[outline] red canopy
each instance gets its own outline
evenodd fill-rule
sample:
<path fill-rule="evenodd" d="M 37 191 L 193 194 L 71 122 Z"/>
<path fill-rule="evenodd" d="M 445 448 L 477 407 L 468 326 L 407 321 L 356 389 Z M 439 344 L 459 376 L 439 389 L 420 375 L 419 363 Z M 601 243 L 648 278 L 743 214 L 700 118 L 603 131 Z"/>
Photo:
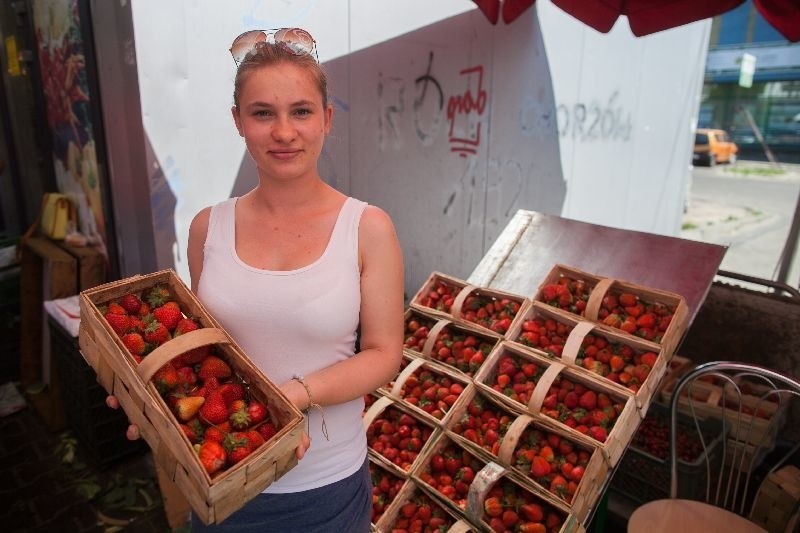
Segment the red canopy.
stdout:
<path fill-rule="evenodd" d="M 572 16 L 604 34 L 613 27 L 620 15 L 625 15 L 628 19 L 632 33 L 638 37 L 719 15 L 741 5 L 746 0 L 550 0 L 557 6 Z M 793 42 L 800 41 L 800 0 L 752 0 L 763 17 L 787 39 Z M 496 24 L 501 12 L 505 23 L 510 23 L 535 2 L 534 0 L 473 0 L 492 23 Z"/>

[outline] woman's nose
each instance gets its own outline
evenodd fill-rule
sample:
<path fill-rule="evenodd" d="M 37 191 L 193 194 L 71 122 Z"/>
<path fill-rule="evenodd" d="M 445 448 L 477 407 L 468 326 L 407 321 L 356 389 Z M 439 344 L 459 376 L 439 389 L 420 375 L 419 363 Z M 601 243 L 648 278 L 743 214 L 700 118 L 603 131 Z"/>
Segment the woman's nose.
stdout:
<path fill-rule="evenodd" d="M 296 130 L 293 126 L 288 118 L 278 118 L 274 123 L 272 134 L 274 139 L 280 142 L 290 142 L 296 136 Z"/>

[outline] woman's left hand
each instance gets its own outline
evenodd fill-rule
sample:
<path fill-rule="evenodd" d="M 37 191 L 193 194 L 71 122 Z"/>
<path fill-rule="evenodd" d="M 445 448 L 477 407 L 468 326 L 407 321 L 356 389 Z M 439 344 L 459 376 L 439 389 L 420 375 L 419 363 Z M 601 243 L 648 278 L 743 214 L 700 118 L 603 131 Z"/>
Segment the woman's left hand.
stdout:
<path fill-rule="evenodd" d="M 307 433 L 303 431 L 301 436 L 301 440 L 300 445 L 296 448 L 295 452 L 298 460 L 301 460 L 310 446 L 311 442 L 310 438 Z"/>

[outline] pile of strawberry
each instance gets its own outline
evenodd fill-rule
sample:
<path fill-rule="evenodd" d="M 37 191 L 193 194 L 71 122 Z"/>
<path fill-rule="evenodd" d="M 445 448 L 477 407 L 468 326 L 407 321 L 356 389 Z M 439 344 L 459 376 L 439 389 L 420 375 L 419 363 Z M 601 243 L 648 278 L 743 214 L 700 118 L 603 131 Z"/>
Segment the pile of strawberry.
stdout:
<path fill-rule="evenodd" d="M 659 302 L 648 302 L 641 299 L 635 294 L 628 292 L 615 293 L 609 291 L 602 299 L 597 319 L 604 324 L 653 342 L 660 343 L 664 334 L 669 326 L 676 310 L 674 306 L 668 306 Z"/>
<path fill-rule="evenodd" d="M 450 313 L 452 306 L 457 295 L 463 287 L 459 286 L 437 278 L 434 282 L 432 287 L 424 294 L 419 297 L 416 304 L 433 309 L 445 313 Z"/>
<path fill-rule="evenodd" d="M 366 430 L 368 446 L 375 452 L 407 472 L 416 459 L 423 446 L 428 440 L 433 432 L 430 426 L 392 406 L 388 406 L 385 410 L 376 417 Z"/>
<path fill-rule="evenodd" d="M 493 378 L 488 380 L 487 384 L 493 389 L 517 402 L 527 406 L 537 382 L 546 369 L 542 366 L 528 359 L 511 352 L 504 352 L 497 361 L 496 371 Z"/>
<path fill-rule="evenodd" d="M 521 488 L 505 478 L 501 478 L 489 491 L 484 501 L 484 510 L 483 519 L 494 532 L 507 533 L 518 532 L 556 533 L 560 531 L 565 519 L 563 514 L 531 493 Z"/>
<path fill-rule="evenodd" d="M 606 441 L 609 433 L 625 405 L 603 392 L 597 392 L 588 388 L 581 383 L 564 376 L 562 372 L 552 383 L 543 401 L 540 413 L 554 419 L 579 432 L 585 434 L 601 443 Z"/>
<path fill-rule="evenodd" d="M 479 393 L 476 393 L 459 419 L 450 429 L 454 433 L 472 442 L 496 456 L 499 452 L 500 445 L 504 436 L 515 417 L 496 406 Z"/>
<path fill-rule="evenodd" d="M 192 443 L 202 465 L 209 474 L 216 474 L 241 461 L 276 434 L 277 428 L 269 419 L 266 405 L 251 397 L 247 388 L 212 346 L 204 346 L 178 355 L 155 372 L 151 380 L 160 394 L 175 416 L 188 440 Z M 165 285 L 156 285 L 139 295 L 131 293 L 109 303 L 104 310 L 104 317 L 137 362 L 141 362 L 152 350 L 178 336 L 202 327 L 197 321 L 185 315 L 178 303 Z"/>
<path fill-rule="evenodd" d="M 491 351 L 497 345 L 497 340 L 461 329 L 451 325 L 442 328 L 431 350 L 430 357 L 454 368 L 471 377 L 478 371 Z"/>
<path fill-rule="evenodd" d="M 521 332 L 515 340 L 522 344 L 544 352 L 554 357 L 561 357 L 566 341 L 574 326 L 562 323 L 550 318 L 546 318 L 535 316 L 522 321 Z"/>
<path fill-rule="evenodd" d="M 555 283 L 551 283 L 543 286 L 540 295 L 540 300 L 547 304 L 567 311 L 575 314 L 583 316 L 586 308 L 590 293 L 593 287 L 583 280 L 562 275 Z"/>
<path fill-rule="evenodd" d="M 583 476 L 591 455 L 589 451 L 577 445 L 572 441 L 556 433 L 529 426 L 521 435 L 514 453 L 514 465 L 538 484 L 553 494 L 570 504 Z"/>
<path fill-rule="evenodd" d="M 632 446 L 664 461 L 670 454 L 670 436 L 668 419 L 655 413 L 651 410 L 640 425 L 631 442 Z M 678 458 L 689 463 L 695 462 L 703 452 L 702 444 L 694 428 L 689 429 L 682 427 L 679 423 L 677 438 L 677 452 Z"/>
<path fill-rule="evenodd" d="M 410 532 L 429 533 L 438 533 L 449 530 L 455 522 L 454 518 L 445 511 L 442 507 L 423 492 L 417 489 L 409 500 L 402 505 L 394 522 L 389 528 L 390 533 L 406 533 Z"/>
<path fill-rule="evenodd" d="M 419 408 L 434 418 L 441 420 L 452 407 L 464 389 L 464 385 L 451 377 L 431 370 L 422 365 L 413 373 L 409 375 L 403 383 L 398 395 L 406 402 Z"/>
<path fill-rule="evenodd" d="M 372 484 L 372 503 L 371 522 L 374 524 L 378 522 L 388 506 L 392 503 L 406 481 L 390 472 L 370 461 L 369 466 Z"/>
<path fill-rule="evenodd" d="M 435 325 L 436 321 L 412 310 L 409 314 L 405 321 L 404 338 L 404 348 L 412 350 L 421 353 L 431 328 Z"/>
<path fill-rule="evenodd" d="M 461 318 L 480 325 L 502 335 L 506 333 L 520 308 L 520 302 L 509 298 L 497 298 L 482 294 L 478 291 L 474 291 L 465 299 L 461 308 Z"/>
<path fill-rule="evenodd" d="M 419 475 L 420 479 L 446 498 L 452 501 L 462 509 L 466 509 L 467 497 L 470 486 L 478 472 L 485 466 L 483 462 L 448 438 L 444 437 L 438 448 L 430 457 L 428 463 L 424 465 Z"/>
<path fill-rule="evenodd" d="M 630 346 L 619 342 L 612 342 L 600 335 L 594 334 L 585 336 L 578 354 L 575 360 L 576 364 L 615 383 L 621 384 L 633 392 L 637 392 L 649 375 L 657 361 L 658 354 L 654 352 L 637 350 Z"/>

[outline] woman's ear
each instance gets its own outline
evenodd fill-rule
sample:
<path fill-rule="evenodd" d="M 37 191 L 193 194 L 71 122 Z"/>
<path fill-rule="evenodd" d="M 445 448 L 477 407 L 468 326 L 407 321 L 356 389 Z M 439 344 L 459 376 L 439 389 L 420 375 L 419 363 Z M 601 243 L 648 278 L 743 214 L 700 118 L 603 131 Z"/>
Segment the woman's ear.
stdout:
<path fill-rule="evenodd" d="M 332 126 L 333 110 L 333 104 L 327 104 L 325 111 L 325 116 L 324 135 L 328 135 Z"/>
<path fill-rule="evenodd" d="M 240 120 L 239 109 L 235 105 L 231 107 L 231 111 L 234 122 L 238 132 L 241 137 L 244 137 L 242 130 L 241 119 Z"/>

